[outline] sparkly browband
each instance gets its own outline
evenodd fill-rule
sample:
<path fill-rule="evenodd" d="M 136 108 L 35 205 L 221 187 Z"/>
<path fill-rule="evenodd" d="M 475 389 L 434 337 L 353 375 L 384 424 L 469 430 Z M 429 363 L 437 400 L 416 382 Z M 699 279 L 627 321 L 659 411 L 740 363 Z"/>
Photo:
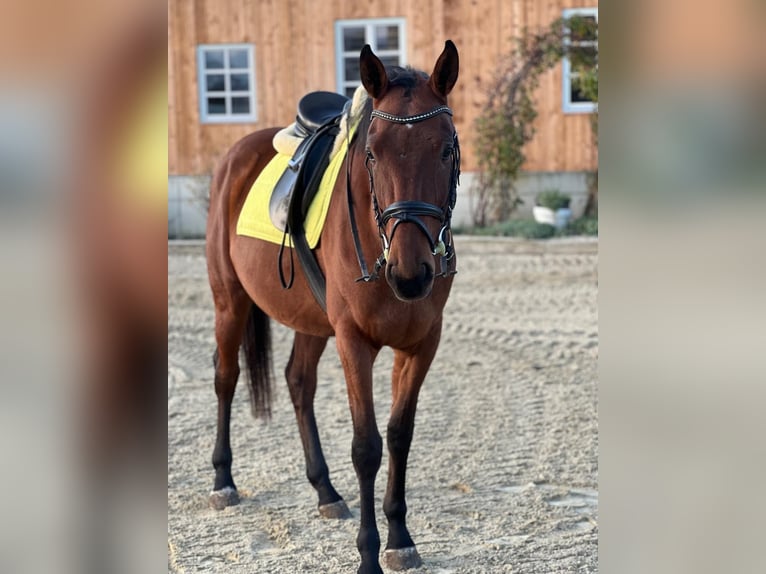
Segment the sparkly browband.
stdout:
<path fill-rule="evenodd" d="M 421 114 L 411 116 L 403 117 L 390 114 L 376 109 L 371 112 L 371 117 L 379 117 L 387 121 L 401 124 L 414 123 L 426 120 L 442 113 L 446 113 L 451 116 L 454 114 L 448 106 L 444 105 L 435 108 L 428 112 Z"/>

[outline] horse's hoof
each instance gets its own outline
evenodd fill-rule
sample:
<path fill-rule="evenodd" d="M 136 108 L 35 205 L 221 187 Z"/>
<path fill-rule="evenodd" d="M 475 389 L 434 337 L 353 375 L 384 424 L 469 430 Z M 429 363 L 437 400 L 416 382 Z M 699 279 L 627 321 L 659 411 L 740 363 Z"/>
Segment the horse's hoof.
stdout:
<path fill-rule="evenodd" d="M 399 571 L 421 567 L 422 563 L 421 559 L 415 547 L 413 546 L 408 548 L 396 549 L 386 549 L 384 555 L 384 562 L 387 567 L 392 570 Z"/>
<path fill-rule="evenodd" d="M 211 507 L 217 510 L 222 510 L 229 506 L 231 506 L 239 504 L 240 500 L 237 490 L 231 487 L 224 487 L 223 489 L 212 491 L 209 496 L 209 502 Z"/>
<path fill-rule="evenodd" d="M 332 503 L 321 505 L 319 507 L 319 513 L 323 518 L 336 519 L 344 519 L 353 518 L 350 511 L 344 500 L 339 500 L 339 501 Z"/>

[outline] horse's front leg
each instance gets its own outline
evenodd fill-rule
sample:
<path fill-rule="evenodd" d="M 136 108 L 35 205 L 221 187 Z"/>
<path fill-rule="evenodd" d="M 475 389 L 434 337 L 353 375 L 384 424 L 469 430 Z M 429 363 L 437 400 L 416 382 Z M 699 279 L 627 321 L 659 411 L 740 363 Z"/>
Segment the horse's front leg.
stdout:
<path fill-rule="evenodd" d="M 441 321 L 434 327 L 428 337 L 417 348 L 406 351 L 395 351 L 394 366 L 392 380 L 392 409 L 387 429 L 387 441 L 389 452 L 389 467 L 387 488 L 384 500 L 384 511 L 388 520 L 389 531 L 385 554 L 386 565 L 393 570 L 402 570 L 419 567 L 421 560 L 406 525 L 405 479 L 408 456 L 413 435 L 415 415 L 419 391 L 438 347 L 441 330 Z"/>
<path fill-rule="evenodd" d="M 336 342 L 346 378 L 348 395 L 353 424 L 352 459 L 360 487 L 360 506 L 361 514 L 360 527 L 357 539 L 357 547 L 361 556 L 361 563 L 357 574 L 383 574 L 379 562 L 380 540 L 375 519 L 374 488 L 375 479 L 380 466 L 382 454 L 382 439 L 375 420 L 372 385 L 372 366 L 379 349 L 368 343 L 356 329 L 350 327 L 342 330 L 336 330 Z"/>

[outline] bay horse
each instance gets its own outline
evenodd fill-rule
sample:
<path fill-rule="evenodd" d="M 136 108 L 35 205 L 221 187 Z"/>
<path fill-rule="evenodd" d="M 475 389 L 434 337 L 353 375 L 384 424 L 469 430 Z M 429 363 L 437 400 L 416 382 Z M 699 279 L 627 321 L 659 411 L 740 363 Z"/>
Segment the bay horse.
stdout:
<path fill-rule="evenodd" d="M 345 518 L 351 514 L 330 481 L 313 411 L 318 362 L 330 337 L 334 336 L 345 377 L 353 425 L 352 462 L 359 482 L 361 515 L 357 544 L 361 557 L 360 574 L 382 573 L 379 561 L 380 539 L 375 519 L 374 483 L 382 458 L 382 439 L 374 416 L 372 366 L 383 345 L 394 349 L 391 409 L 386 438 L 390 455 L 388 479 L 383 508 L 389 524 L 385 560 L 390 569 L 402 570 L 422 564 L 406 524 L 405 475 L 419 391 L 437 350 L 441 334 L 443 310 L 449 294 L 456 262 L 449 228 L 459 172 L 459 146 L 447 99 L 457 80 L 459 63 L 456 46 L 448 40 L 430 75 L 408 68 L 386 67 L 367 45 L 360 52 L 361 81 L 369 97 L 347 154 L 334 189 L 325 224 L 315 256 L 326 278 L 326 313 L 314 297 L 302 269 L 297 266 L 291 291 L 282 290 L 277 265 L 280 245 L 236 234 L 237 219 L 252 183 L 275 153 L 271 143 L 277 129 L 256 131 L 235 144 L 216 169 L 211 184 L 206 253 L 215 310 L 215 390 L 218 401 L 217 436 L 212 460 L 216 475 L 210 503 L 218 509 L 239 502 L 231 471 L 232 456 L 229 435 L 231 404 L 239 374 L 238 353 L 242 344 L 248 367 L 254 413 L 268 416 L 270 405 L 270 317 L 296 331 L 292 351 L 285 373 L 304 448 L 307 478 L 318 494 L 319 513 L 324 517 Z M 366 272 L 366 262 L 378 260 L 373 273 Z M 386 281 L 373 281 L 381 271 Z"/>

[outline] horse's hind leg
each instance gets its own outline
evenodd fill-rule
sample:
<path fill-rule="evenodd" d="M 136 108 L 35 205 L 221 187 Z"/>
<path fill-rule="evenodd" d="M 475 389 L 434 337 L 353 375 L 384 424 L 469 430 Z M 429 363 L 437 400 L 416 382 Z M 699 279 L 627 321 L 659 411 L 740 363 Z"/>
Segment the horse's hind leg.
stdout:
<path fill-rule="evenodd" d="M 244 291 L 237 290 L 225 297 L 218 298 L 213 290 L 216 299 L 215 322 L 215 332 L 217 347 L 214 357 L 215 375 L 214 381 L 218 404 L 216 441 L 212 461 L 215 471 L 214 486 L 209 498 L 211 506 L 219 510 L 238 503 L 239 497 L 231 474 L 232 456 L 230 441 L 230 425 L 231 407 L 240 370 L 238 356 L 249 311 L 252 304 Z"/>
<path fill-rule="evenodd" d="M 322 451 L 315 418 L 313 405 L 317 383 L 317 365 L 327 343 L 327 338 L 310 336 L 296 332 L 291 355 L 285 373 L 297 419 L 305 456 L 307 477 L 318 494 L 319 513 L 326 518 L 347 518 L 351 516 L 346 504 L 331 484 L 329 477 L 329 471 Z"/>

